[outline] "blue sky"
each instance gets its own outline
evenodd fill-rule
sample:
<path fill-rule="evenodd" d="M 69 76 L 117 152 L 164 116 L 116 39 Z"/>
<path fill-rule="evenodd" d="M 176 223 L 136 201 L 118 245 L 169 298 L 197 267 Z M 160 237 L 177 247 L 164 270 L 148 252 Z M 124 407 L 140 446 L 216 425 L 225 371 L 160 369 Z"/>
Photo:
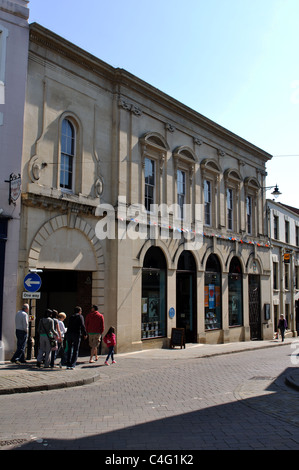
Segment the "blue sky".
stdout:
<path fill-rule="evenodd" d="M 49 29 L 106 62 L 115 67 L 121 67 L 274 156 L 267 166 L 267 186 L 278 185 L 282 194 L 277 201 L 299 208 L 298 188 L 299 152 L 299 0 L 83 0 L 29 0 L 30 23 L 36 22 Z M 267 192 L 267 197 L 271 199 L 271 191 Z"/>

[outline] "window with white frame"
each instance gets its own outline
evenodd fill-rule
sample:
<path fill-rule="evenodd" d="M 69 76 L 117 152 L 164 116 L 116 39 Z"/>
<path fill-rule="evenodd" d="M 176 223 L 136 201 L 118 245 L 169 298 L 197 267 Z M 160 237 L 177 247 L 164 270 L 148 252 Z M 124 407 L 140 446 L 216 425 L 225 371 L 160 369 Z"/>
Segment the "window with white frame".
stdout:
<path fill-rule="evenodd" d="M 246 219 L 245 223 L 247 233 L 252 236 L 256 236 L 259 230 L 258 209 L 261 204 L 262 199 L 263 198 L 259 197 L 261 188 L 259 181 L 253 177 L 246 177 L 244 181 L 246 212 L 245 210 Z"/>
<path fill-rule="evenodd" d="M 240 225 L 239 215 L 240 211 L 239 202 L 240 204 L 240 189 L 242 182 L 242 177 L 239 171 L 235 168 L 229 168 L 224 172 L 224 176 L 226 192 L 226 226 L 228 230 L 239 231 Z"/>
<path fill-rule="evenodd" d="M 217 195 L 219 190 L 220 175 L 223 173 L 221 168 L 218 163 L 214 160 L 209 158 L 204 160 L 200 163 L 202 180 L 203 182 L 202 195 L 204 207 L 204 221 L 205 225 L 212 227 L 217 227 L 220 223 L 220 219 L 219 204 Z"/>
<path fill-rule="evenodd" d="M 154 132 L 148 132 L 140 138 L 142 170 L 140 173 L 141 181 L 140 179 L 141 187 L 141 200 L 148 212 L 154 212 L 150 205 L 159 205 L 163 203 L 163 185 L 165 177 L 164 170 L 164 166 L 166 159 L 167 152 L 169 149 L 167 142 L 161 134 Z"/>
<path fill-rule="evenodd" d="M 70 191 L 74 191 L 74 181 L 75 159 L 76 134 L 75 127 L 69 119 L 65 119 L 62 121 L 61 132 L 61 143 L 60 166 L 60 187 L 65 190 Z"/>
<path fill-rule="evenodd" d="M 179 169 L 178 171 L 177 169 L 177 194 L 179 210 L 180 211 L 179 216 L 183 220 L 185 215 L 184 212 L 184 206 L 186 202 L 186 173 L 183 171 Z"/>
<path fill-rule="evenodd" d="M 247 232 L 250 236 L 252 233 L 252 198 L 251 196 L 247 196 L 246 201 L 246 208 L 247 226 Z"/>
<path fill-rule="evenodd" d="M 289 243 L 290 241 L 290 225 L 288 220 L 285 220 L 285 243 Z"/>
<path fill-rule="evenodd" d="M 285 274 L 285 290 L 289 290 L 290 288 L 290 269 L 289 267 L 290 265 L 286 263 L 284 264 Z"/>
<path fill-rule="evenodd" d="M 279 240 L 279 217 L 276 215 L 274 215 L 273 218 L 273 222 L 274 228 L 273 226 L 274 234 L 274 239 Z"/>
<path fill-rule="evenodd" d="M 279 286 L 278 279 L 278 263 L 274 261 L 273 264 L 273 289 L 278 290 Z"/>
<path fill-rule="evenodd" d="M 149 158 L 145 158 L 145 168 L 144 172 L 145 178 L 145 202 L 144 200 L 146 210 L 151 212 L 151 205 L 155 203 L 155 161 Z"/>
<path fill-rule="evenodd" d="M 204 183 L 204 205 L 205 221 L 205 225 L 211 226 L 212 222 L 212 218 L 211 209 L 212 204 L 211 191 L 211 183 L 209 180 L 205 180 Z"/>
<path fill-rule="evenodd" d="M 175 148 L 173 152 L 174 173 L 176 177 L 176 187 L 178 211 L 177 218 L 187 220 L 191 222 L 192 216 L 191 212 L 189 211 L 192 200 L 192 193 L 193 177 L 195 168 L 196 156 L 192 149 L 186 146 L 180 146 Z"/>
<path fill-rule="evenodd" d="M 227 226 L 228 230 L 233 230 L 233 189 L 229 188 L 227 190 Z"/>

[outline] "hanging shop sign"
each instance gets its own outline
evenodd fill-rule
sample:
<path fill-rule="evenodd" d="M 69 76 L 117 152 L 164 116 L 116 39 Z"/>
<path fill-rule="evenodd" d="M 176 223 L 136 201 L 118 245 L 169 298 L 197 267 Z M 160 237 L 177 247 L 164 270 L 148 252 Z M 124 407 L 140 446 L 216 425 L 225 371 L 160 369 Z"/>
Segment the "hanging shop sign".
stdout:
<path fill-rule="evenodd" d="M 284 263 L 289 264 L 290 262 L 290 253 L 285 253 L 284 256 Z"/>
<path fill-rule="evenodd" d="M 5 180 L 5 182 L 9 183 L 9 204 L 15 204 L 21 193 L 21 178 L 20 174 L 16 175 L 13 173 L 11 173 L 9 179 L 10 180 Z"/>

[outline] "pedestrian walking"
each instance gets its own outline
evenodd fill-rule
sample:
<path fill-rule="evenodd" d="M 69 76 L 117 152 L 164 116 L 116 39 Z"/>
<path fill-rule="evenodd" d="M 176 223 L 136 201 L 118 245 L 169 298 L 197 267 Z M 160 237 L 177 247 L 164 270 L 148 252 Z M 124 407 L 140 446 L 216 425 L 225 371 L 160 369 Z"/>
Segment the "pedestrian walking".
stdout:
<path fill-rule="evenodd" d="M 46 309 L 44 316 L 40 321 L 38 326 L 39 340 L 39 348 L 37 358 L 37 367 L 40 367 L 43 360 L 44 360 L 44 367 L 47 368 L 50 366 L 51 355 L 52 347 L 53 347 L 51 343 L 58 334 L 58 333 L 54 328 L 54 322 L 52 318 L 52 310 Z"/>
<path fill-rule="evenodd" d="M 64 366 L 66 362 L 65 359 L 65 338 L 67 330 L 66 325 L 65 327 L 64 321 L 66 317 L 66 315 L 64 312 L 60 312 L 58 315 L 59 328 L 60 330 L 62 340 L 60 344 L 59 342 L 58 348 L 57 355 L 56 357 L 60 357 L 61 361 L 59 365 L 60 367 Z"/>
<path fill-rule="evenodd" d="M 53 309 L 52 312 L 51 318 L 53 319 L 54 325 L 54 330 L 58 333 L 56 337 L 55 336 L 56 344 L 56 349 L 52 348 L 51 355 L 50 367 L 53 368 L 54 368 L 55 362 L 56 357 L 62 341 L 58 318 L 58 311 Z"/>
<path fill-rule="evenodd" d="M 104 331 L 104 318 L 102 314 L 98 311 L 98 307 L 94 304 L 91 309 L 91 312 L 87 315 L 85 320 L 85 324 L 89 339 L 89 345 L 91 349 L 90 358 L 89 362 L 91 363 L 94 362 L 93 357 L 94 357 L 96 362 L 98 359 L 97 353 L 99 344 L 101 340 L 101 336 Z"/>
<path fill-rule="evenodd" d="M 116 344 L 115 328 L 114 327 L 110 327 L 107 333 L 104 337 L 103 339 L 108 348 L 108 354 L 105 361 L 105 365 L 109 365 L 108 361 L 111 356 L 112 364 L 114 364 L 117 362 L 114 359 L 114 348 Z"/>
<path fill-rule="evenodd" d="M 22 309 L 17 312 L 15 318 L 15 326 L 16 330 L 15 330 L 17 341 L 17 345 L 16 350 L 11 360 L 12 363 L 26 363 L 25 357 L 25 353 L 26 343 L 28 335 L 28 328 L 29 322 L 28 318 L 29 308 L 29 304 L 23 304 Z"/>
<path fill-rule="evenodd" d="M 86 340 L 87 336 L 84 319 L 81 307 L 76 306 L 73 313 L 70 317 L 67 331 L 66 335 L 67 345 L 67 369 L 74 369 L 77 361 L 81 339 L 82 335 Z"/>
<path fill-rule="evenodd" d="M 280 321 L 279 319 L 277 330 L 280 330 L 281 338 L 282 338 L 282 342 L 284 341 L 285 333 L 286 328 L 287 330 L 287 322 L 283 315 L 280 315 Z"/>

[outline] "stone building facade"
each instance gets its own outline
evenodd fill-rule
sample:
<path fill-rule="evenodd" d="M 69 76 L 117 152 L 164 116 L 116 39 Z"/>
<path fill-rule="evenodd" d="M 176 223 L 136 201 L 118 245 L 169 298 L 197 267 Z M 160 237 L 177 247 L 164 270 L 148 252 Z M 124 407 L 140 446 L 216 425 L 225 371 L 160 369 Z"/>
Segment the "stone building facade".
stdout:
<path fill-rule="evenodd" d="M 81 305 L 85 315 L 92 304 L 97 304 L 105 317 L 106 330 L 111 325 L 116 327 L 118 352 L 169 346 L 173 328 L 183 328 L 188 342 L 214 343 L 273 338 L 272 310 L 265 318 L 265 306 L 271 303 L 270 280 L 270 252 L 265 215 L 266 202 L 262 189 L 265 185 L 266 165 L 270 155 L 124 70 L 112 67 L 37 24 L 31 24 L 23 143 L 21 243 L 19 265 L 19 296 L 21 300 L 23 287 L 21 281 L 31 268 L 42 270 L 41 299 L 33 303 L 35 322 L 47 306 L 70 313 L 75 305 Z"/>
<path fill-rule="evenodd" d="M 18 283 L 17 279 L 18 267 L 21 199 L 21 187 L 23 132 L 23 125 L 27 70 L 28 58 L 29 26 L 28 21 L 29 13 L 27 0 L 6 0 L 0 2 L 0 159 L 1 163 L 0 194 L 0 346 L 0 361 L 7 349 L 13 349 L 15 334 L 15 315 L 17 306 L 21 301 L 17 301 Z"/>
<path fill-rule="evenodd" d="M 278 321 L 281 314 L 286 318 L 288 326 L 289 332 L 292 336 L 297 336 L 299 331 L 299 209 L 269 200 L 267 200 L 267 211 L 271 246 L 272 296 L 272 301 L 274 330 L 276 331 Z"/>

